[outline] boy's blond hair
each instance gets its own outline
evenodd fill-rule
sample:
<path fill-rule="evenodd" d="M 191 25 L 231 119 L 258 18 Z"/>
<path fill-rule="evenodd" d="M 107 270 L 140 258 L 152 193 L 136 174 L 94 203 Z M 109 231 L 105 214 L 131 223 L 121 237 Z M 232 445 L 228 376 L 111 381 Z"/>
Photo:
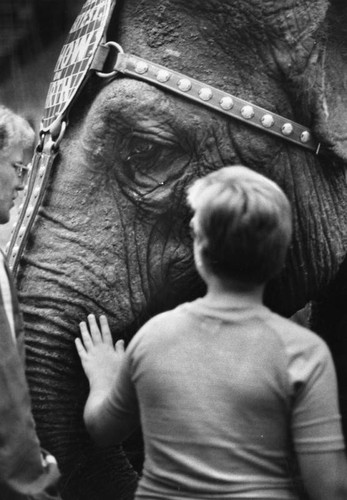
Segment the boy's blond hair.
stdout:
<path fill-rule="evenodd" d="M 269 179 L 243 166 L 229 166 L 216 171 L 194 182 L 188 191 L 188 202 L 195 213 L 193 220 L 196 236 L 202 245 L 202 256 L 208 269 L 221 278 L 231 279 L 250 284 L 260 284 L 265 283 L 281 270 L 283 266 L 292 233 L 291 211 L 289 201 L 279 186 Z"/>

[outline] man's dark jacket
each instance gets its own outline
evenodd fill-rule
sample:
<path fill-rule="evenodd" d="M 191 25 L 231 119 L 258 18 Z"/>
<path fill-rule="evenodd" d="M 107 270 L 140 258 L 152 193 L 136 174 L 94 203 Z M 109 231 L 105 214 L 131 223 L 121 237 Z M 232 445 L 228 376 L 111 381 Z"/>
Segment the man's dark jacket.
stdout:
<path fill-rule="evenodd" d="M 11 289 L 15 331 L 17 342 L 14 341 L 4 307 L 2 294 L 0 292 L 0 500 L 21 500 L 28 499 L 43 500 L 57 498 L 55 491 L 59 475 L 57 465 L 45 465 L 42 461 L 40 444 L 36 434 L 34 421 L 31 410 L 30 397 L 25 375 L 25 353 L 23 324 L 16 292 L 11 275 L 5 262 L 5 267 Z"/>

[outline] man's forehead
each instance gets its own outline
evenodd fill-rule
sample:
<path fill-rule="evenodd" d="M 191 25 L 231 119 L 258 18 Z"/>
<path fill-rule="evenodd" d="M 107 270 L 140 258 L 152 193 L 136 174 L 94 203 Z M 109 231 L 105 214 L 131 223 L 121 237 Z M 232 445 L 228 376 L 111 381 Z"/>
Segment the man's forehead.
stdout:
<path fill-rule="evenodd" d="M 10 144 L 5 150 L 0 152 L 0 161 L 22 161 L 23 157 L 27 156 L 29 159 L 32 155 L 32 148 L 28 148 L 24 149 L 22 144 L 18 142 L 17 142 Z"/>

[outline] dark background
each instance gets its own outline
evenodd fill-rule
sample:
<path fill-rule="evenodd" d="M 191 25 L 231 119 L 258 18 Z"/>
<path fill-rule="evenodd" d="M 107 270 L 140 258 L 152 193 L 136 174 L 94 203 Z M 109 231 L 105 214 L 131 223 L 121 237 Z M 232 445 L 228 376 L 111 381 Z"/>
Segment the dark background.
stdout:
<path fill-rule="evenodd" d="M 38 135 L 48 87 L 52 77 L 55 64 L 69 30 L 84 4 L 84 0 L 0 0 L 0 102 L 28 119 Z M 9 223 L 0 227 L 0 247 L 4 249 L 10 235 L 10 231 L 18 214 L 18 206 L 22 201 L 21 196 L 11 214 L 11 219 Z"/>
<path fill-rule="evenodd" d="M 26 117 L 39 129 L 45 98 L 57 57 L 75 18 L 79 13 L 84 2 L 83 0 L 0 0 L 0 101 Z"/>

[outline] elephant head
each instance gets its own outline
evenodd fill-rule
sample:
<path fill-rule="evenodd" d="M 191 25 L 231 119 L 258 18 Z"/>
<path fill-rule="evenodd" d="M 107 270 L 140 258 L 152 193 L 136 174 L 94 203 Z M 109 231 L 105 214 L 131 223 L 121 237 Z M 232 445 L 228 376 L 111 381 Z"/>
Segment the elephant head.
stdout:
<path fill-rule="evenodd" d="M 311 128 L 322 146 L 320 155 L 236 120 L 144 81 L 122 75 L 106 80 L 92 75 L 69 113 L 69 125 L 60 147 L 42 206 L 21 262 L 18 281 L 27 334 L 27 368 L 38 432 L 44 446 L 56 455 L 63 473 L 63 497 L 68 499 L 132 498 L 137 476 L 120 448 L 100 450 L 92 445 L 83 427 L 82 412 L 88 389 L 74 347 L 79 322 L 90 312 L 107 315 L 114 337 L 129 340 L 146 320 L 154 314 L 201 295 L 205 290 L 194 269 L 189 224 L 190 214 L 185 202 L 186 187 L 193 179 L 226 165 L 244 164 L 276 181 L 285 191 L 293 207 L 294 237 L 283 272 L 268 285 L 265 303 L 280 313 L 290 315 L 310 301 L 319 298 L 333 281 L 345 256 L 347 247 L 347 191 L 345 173 L 347 154 L 347 38 L 344 34 L 347 9 L 341 1 L 313 0 L 268 1 L 256 0 L 125 0 L 119 4 L 109 26 L 108 37 L 121 45 L 125 51 L 175 70 Z M 133 459 L 132 447 L 128 444 L 128 458 Z"/>

